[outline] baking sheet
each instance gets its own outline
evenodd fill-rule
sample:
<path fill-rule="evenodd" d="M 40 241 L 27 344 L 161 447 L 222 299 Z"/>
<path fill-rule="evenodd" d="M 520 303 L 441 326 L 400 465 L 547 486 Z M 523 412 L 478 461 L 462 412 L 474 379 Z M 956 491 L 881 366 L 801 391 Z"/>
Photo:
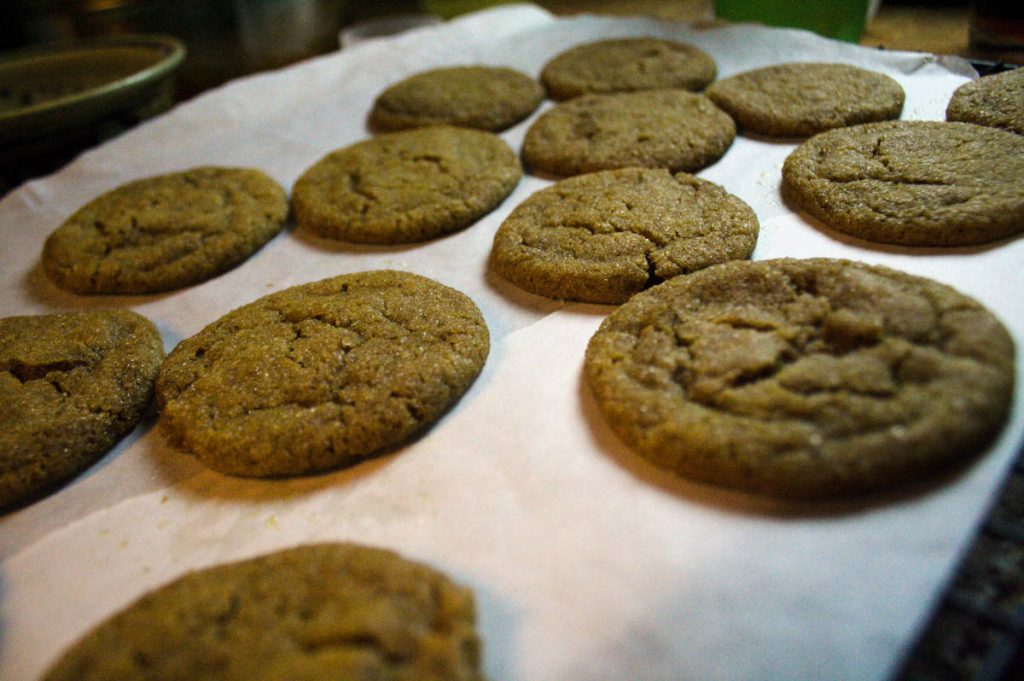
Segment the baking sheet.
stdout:
<path fill-rule="evenodd" d="M 476 591 L 486 674 L 495 681 L 886 678 L 923 623 L 1023 438 L 1018 395 L 1011 422 L 993 447 L 962 471 L 914 489 L 856 502 L 785 504 L 688 483 L 651 468 L 616 440 L 598 414 L 580 373 L 585 344 L 611 307 L 553 302 L 520 291 L 487 272 L 486 258 L 495 229 L 516 204 L 551 181 L 527 176 L 501 207 L 465 231 L 420 245 L 374 248 L 335 243 L 289 229 L 235 270 L 203 284 L 163 295 L 82 297 L 60 291 L 43 276 L 38 258 L 44 238 L 83 202 L 130 179 L 204 164 L 258 166 L 287 187 L 326 152 L 368 137 L 364 119 L 376 93 L 399 78 L 433 66 L 473 63 L 508 65 L 536 75 L 547 60 L 573 43 L 614 36 L 655 34 L 694 43 L 714 56 L 722 76 L 770 63 L 797 60 L 832 60 L 867 66 L 895 77 L 908 92 L 903 118 L 941 120 L 948 97 L 972 73 L 964 61 L 861 48 L 794 31 L 743 26 L 703 29 L 648 19 L 578 17 L 558 19 L 533 6 L 514 4 L 357 47 L 273 73 L 243 79 L 201 96 L 79 158 L 57 174 L 25 185 L 0 202 L 0 312 L 5 315 L 128 305 L 158 323 L 167 350 L 232 308 L 275 290 L 345 272 L 385 267 L 410 270 L 463 290 L 481 307 L 492 334 L 492 351 L 481 377 L 453 410 L 424 435 L 387 455 L 326 475 L 274 481 L 232 479 L 212 472 L 162 441 L 151 415 L 96 466 L 57 492 L 0 519 L 0 675 L 12 681 L 35 679 L 66 646 L 115 610 L 186 571 L 312 541 L 350 540 L 388 547 L 445 571 Z M 908 249 L 880 247 L 839 234 L 785 207 L 778 193 L 780 164 L 796 143 L 740 137 L 721 161 L 700 173 L 749 202 L 763 223 L 755 260 L 783 256 L 846 256 L 943 280 L 983 301 L 1008 325 L 1019 348 L 1024 337 L 1020 238 L 971 249 Z M 501 135 L 517 150 L 532 118 Z"/>

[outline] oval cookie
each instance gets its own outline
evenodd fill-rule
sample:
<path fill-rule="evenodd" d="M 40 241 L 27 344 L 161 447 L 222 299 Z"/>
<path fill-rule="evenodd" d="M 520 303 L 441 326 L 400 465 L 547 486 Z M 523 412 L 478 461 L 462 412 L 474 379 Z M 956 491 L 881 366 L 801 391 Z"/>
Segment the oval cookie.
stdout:
<path fill-rule="evenodd" d="M 901 113 L 905 97 L 904 89 L 897 81 L 883 74 L 844 64 L 816 63 L 787 63 L 744 72 L 713 83 L 704 93 L 733 118 L 741 130 L 772 136 L 809 136 L 825 130 L 856 124 L 896 119 Z"/>
<path fill-rule="evenodd" d="M 208 279 L 241 263 L 282 229 L 289 207 L 283 188 L 257 169 L 201 167 L 185 171 L 152 177 L 128 183 L 94 199 L 71 216 L 46 241 L 41 261 L 48 276 L 60 286 L 77 293 L 151 293 L 184 287 Z"/>
<path fill-rule="evenodd" d="M 756 245 L 758 220 L 747 204 L 714 184 L 684 173 L 673 174 L 663 169 L 631 168 L 593 173 L 566 179 L 536 193 L 515 208 L 496 233 L 491 256 L 495 271 L 525 290 L 548 297 L 598 303 L 620 303 L 649 285 L 720 262 L 748 257 Z"/>
<path fill-rule="evenodd" d="M 509 68 L 490 66 L 461 66 L 435 69 L 413 75 L 387 88 L 376 99 L 370 113 L 370 125 L 377 130 L 390 131 L 442 124 L 474 128 L 496 132 L 508 128 L 531 114 L 543 99 L 543 89 L 539 83 L 525 74 Z"/>
<path fill-rule="evenodd" d="M 1004 129 L 1011 132 L 1024 135 L 1024 68 L 1019 67 L 1010 71 L 977 79 L 964 84 L 957 88 L 947 106 L 946 115 L 947 120 L 966 122 Z"/>
<path fill-rule="evenodd" d="M 193 572 L 147 594 L 94 628 L 71 648 L 43 677 L 45 681 L 165 681 L 169 679 L 217 679 L 223 681 L 343 679 L 381 679 L 439 681 L 482 681 L 479 639 L 475 630 L 475 608 L 472 593 L 428 566 L 408 561 L 392 552 L 353 544 L 319 544 L 299 547 Z"/>
<path fill-rule="evenodd" d="M 914 481 L 981 452 L 1000 430 L 1008 415 L 1014 380 L 1014 348 L 1008 332 L 993 315 L 975 301 L 942 284 L 886 268 L 839 260 L 734 261 L 676 278 L 635 296 L 609 316 L 587 346 L 585 375 L 600 408 L 614 431 L 642 456 L 658 466 L 693 480 L 782 497 L 823 497 L 863 493 Z"/>
<path fill-rule="evenodd" d="M 488 332 L 479 310 L 466 295 L 426 278 L 404 272 L 378 271 L 345 275 L 279 291 L 233 311 L 182 342 L 169 354 L 157 378 L 157 397 L 162 410 L 161 425 L 170 439 L 214 469 L 231 475 L 264 477 L 302 474 L 347 465 L 399 443 L 437 420 L 465 391 L 480 372 L 489 350 Z"/>
<path fill-rule="evenodd" d="M 545 65 L 541 73 L 541 80 L 550 97 L 556 100 L 566 100 L 583 94 L 621 92 L 655 89 L 682 89 L 700 92 L 716 77 L 716 64 L 710 56 L 694 46 L 670 40 L 645 37 L 601 40 L 576 46 L 556 56 Z"/>
<path fill-rule="evenodd" d="M 913 246 L 958 246 L 978 244 L 1010 236 L 1024 228 L 1024 136 L 971 124 L 927 121 L 896 121 L 855 126 L 823 133 L 808 140 L 791 153 L 784 163 L 782 189 L 785 197 L 832 228 L 872 241 Z"/>
<path fill-rule="evenodd" d="M 718 160 L 728 149 L 735 137 L 735 126 L 731 118 L 704 96 L 680 90 L 652 90 L 630 93 L 585 95 L 557 105 L 540 116 L 527 131 L 523 148 L 523 159 L 530 168 L 558 175 L 573 175 L 593 171 L 629 167 L 647 167 L 694 172 Z"/>
<path fill-rule="evenodd" d="M 111 310 L 0 318 L 0 444 L 0 507 L 29 498 L 35 493 L 74 476 L 97 460 L 137 424 L 152 398 L 154 380 L 164 355 L 161 337 L 151 322 L 130 310 Z"/>
<path fill-rule="evenodd" d="M 382 135 L 333 152 L 308 169 L 295 184 L 292 201 L 298 224 L 323 237 L 361 243 L 395 244 L 423 241 L 467 227 L 497 206 L 515 187 L 523 173 L 516 155 L 501 138 L 489 132 L 451 127 L 433 127 Z"/>

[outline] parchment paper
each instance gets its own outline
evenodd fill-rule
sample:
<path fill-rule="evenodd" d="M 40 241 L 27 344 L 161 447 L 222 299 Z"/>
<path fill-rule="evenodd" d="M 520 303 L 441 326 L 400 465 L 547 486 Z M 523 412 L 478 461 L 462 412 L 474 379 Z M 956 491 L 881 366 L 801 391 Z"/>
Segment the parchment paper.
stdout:
<path fill-rule="evenodd" d="M 0 676 L 11 681 L 33 680 L 72 642 L 111 613 L 188 570 L 313 541 L 352 540 L 390 548 L 439 568 L 476 591 L 487 675 L 496 681 L 543 681 L 723 679 L 881 679 L 891 673 L 937 599 L 1023 437 L 1019 404 L 1000 440 L 964 470 L 906 491 L 855 503 L 785 504 L 687 483 L 651 468 L 616 440 L 597 412 L 580 373 L 585 344 L 611 307 L 557 303 L 524 293 L 488 273 L 485 261 L 495 229 L 514 206 L 551 181 L 527 176 L 501 207 L 465 231 L 420 245 L 376 249 L 333 243 L 288 229 L 237 269 L 204 284 L 161 295 L 84 297 L 61 292 L 40 272 L 39 255 L 44 238 L 85 201 L 130 179 L 205 164 L 258 166 L 289 188 L 301 172 L 329 151 L 369 136 L 364 120 L 376 93 L 399 78 L 433 66 L 473 63 L 510 65 L 536 76 L 545 61 L 572 44 L 608 36 L 657 35 L 691 42 L 713 55 L 723 76 L 770 63 L 798 60 L 838 61 L 864 65 L 895 77 L 908 92 L 904 118 L 941 120 L 950 93 L 973 73 L 963 61 L 866 49 L 792 31 L 741 26 L 702 30 L 652 19 L 556 18 L 533 6 L 503 7 L 390 39 L 371 42 L 274 73 L 242 79 L 191 101 L 93 151 L 51 177 L 29 183 L 0 201 L 0 311 L 6 315 L 128 305 L 157 322 L 168 350 L 224 313 L 271 291 L 344 272 L 390 267 L 425 274 L 469 294 L 482 309 L 492 334 L 492 352 L 480 378 L 449 415 L 412 443 L 352 468 L 318 476 L 278 481 L 240 480 L 218 475 L 162 441 L 153 414 L 97 465 L 47 498 L 0 518 Z M 985 302 L 1010 328 L 1019 348 L 1024 332 L 1020 238 L 972 249 L 905 249 L 881 247 L 840 235 L 784 206 L 779 196 L 780 165 L 796 143 L 740 137 L 722 160 L 699 174 L 747 200 L 763 222 L 755 258 L 837 256 L 885 264 L 949 283 Z M 518 150 L 530 120 L 502 134 Z"/>

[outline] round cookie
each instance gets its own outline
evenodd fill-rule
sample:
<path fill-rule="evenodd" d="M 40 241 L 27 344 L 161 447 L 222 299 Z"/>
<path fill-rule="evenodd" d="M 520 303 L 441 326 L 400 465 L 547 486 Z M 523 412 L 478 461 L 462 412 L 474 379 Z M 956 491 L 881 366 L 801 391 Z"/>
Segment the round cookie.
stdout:
<path fill-rule="evenodd" d="M 382 135 L 333 152 L 309 168 L 295 183 L 292 200 L 297 223 L 323 237 L 361 243 L 393 244 L 423 241 L 464 228 L 496 207 L 515 187 L 523 173 L 516 155 L 501 138 L 489 132 L 451 127 L 432 127 Z"/>
<path fill-rule="evenodd" d="M 700 91 L 716 78 L 716 64 L 709 55 L 694 46 L 670 40 L 642 37 L 638 38 L 610 39 L 578 45 L 556 56 L 545 65 L 541 73 L 541 81 L 551 99 L 566 100 L 583 94 L 621 92 L 666 88 Z"/>
<path fill-rule="evenodd" d="M 234 168 L 199 167 L 186 171 L 147 178 L 126 184 L 94 199 L 71 216 L 46 240 L 42 258 L 43 267 L 55 284 L 77 293 L 152 293 L 183 287 L 208 279 L 241 263 L 282 229 L 289 208 L 283 188 L 259 170 Z"/>
<path fill-rule="evenodd" d="M 489 66 L 461 66 L 435 69 L 416 74 L 389 87 L 377 96 L 368 119 L 375 130 L 390 131 L 443 124 L 480 129 L 497 132 L 506 129 L 530 115 L 539 105 L 544 95 L 541 85 L 527 75 L 509 68 Z"/>
<path fill-rule="evenodd" d="M 905 97 L 904 90 L 898 82 L 883 74 L 844 64 L 816 63 L 786 63 L 752 70 L 717 81 L 708 88 L 705 94 L 734 119 L 741 130 L 770 136 L 799 137 L 809 136 L 825 130 L 863 123 L 897 119 L 901 113 Z"/>
<path fill-rule="evenodd" d="M 343 275 L 277 292 L 228 313 L 176 347 L 161 367 L 156 386 L 162 427 L 170 439 L 214 470 L 231 475 L 265 477 L 304 474 L 351 464 L 385 448 L 397 445 L 439 418 L 467 389 L 483 366 L 489 349 L 488 331 L 478 308 L 464 294 L 423 277 L 394 270 Z"/>
<path fill-rule="evenodd" d="M 129 310 L 111 310 L 0 318 L 0 400 L 5 405 L 0 411 L 0 507 L 25 499 L 84 470 L 118 442 L 139 421 L 152 396 L 154 380 L 163 357 L 162 339 L 151 321 Z"/>
<path fill-rule="evenodd" d="M 946 120 L 972 123 L 1004 129 L 1011 132 L 1024 135 L 1024 69 L 1019 67 L 1010 71 L 977 79 L 961 85 L 954 93 L 947 107 Z"/>
<path fill-rule="evenodd" d="M 527 131 L 523 148 L 523 160 L 533 169 L 564 176 L 602 170 L 637 166 L 694 172 L 718 160 L 735 139 L 735 123 L 705 96 L 680 90 L 651 90 L 631 93 L 584 95 L 557 105 L 540 116 Z"/>
<path fill-rule="evenodd" d="M 392 552 L 353 544 L 318 544 L 299 547 L 193 572 L 147 594 L 95 627 L 73 646 L 46 673 L 43 681 L 165 681 L 169 679 L 217 679 L 221 681 L 296 681 L 320 679 L 388 679 L 396 681 L 484 681 L 480 666 L 480 641 L 476 631 L 473 593 L 426 565 L 408 561 Z"/>
<path fill-rule="evenodd" d="M 756 244 L 759 222 L 748 205 L 719 186 L 684 173 L 673 175 L 665 169 L 631 168 L 586 174 L 563 180 L 532 195 L 512 212 L 496 233 L 490 258 L 497 272 L 523 289 L 548 297 L 599 303 L 620 303 L 652 284 L 723 261 L 748 257 Z"/>
<path fill-rule="evenodd" d="M 959 246 L 983 243 L 1016 234 L 1024 227 L 1024 136 L 971 124 L 927 121 L 897 121 L 868 124 L 830 131 L 811 138 L 791 153 L 784 163 L 782 189 L 786 198 L 829 226 L 843 232 L 877 242 L 917 246 Z"/>
<path fill-rule="evenodd" d="M 855 494 L 908 483 L 981 452 L 1000 430 L 1008 415 L 1014 383 L 1014 347 L 1007 330 L 983 306 L 943 284 L 885 268 L 838 259 L 733 261 L 679 277 L 641 293 L 612 313 L 592 338 L 586 354 L 585 375 L 600 408 L 615 433 L 653 464 L 690 479 L 779 497 L 802 498 Z"/>

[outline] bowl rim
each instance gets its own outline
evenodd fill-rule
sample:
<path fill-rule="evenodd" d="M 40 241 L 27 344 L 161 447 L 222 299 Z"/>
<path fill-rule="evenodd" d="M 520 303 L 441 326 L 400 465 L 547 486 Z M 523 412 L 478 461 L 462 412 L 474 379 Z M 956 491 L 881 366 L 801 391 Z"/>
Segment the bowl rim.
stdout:
<path fill-rule="evenodd" d="M 32 119 L 53 115 L 62 110 L 101 102 L 106 99 L 115 100 L 122 96 L 127 96 L 150 84 L 158 83 L 179 67 L 186 55 L 185 45 L 179 40 L 170 36 L 151 34 L 130 34 L 119 36 L 81 39 L 41 44 L 0 54 L 0 71 L 43 58 L 59 57 L 66 53 L 86 52 L 120 48 L 145 48 L 163 55 L 152 64 L 128 75 L 65 95 L 0 112 L 0 136 L 5 137 L 19 128 L 31 124 Z"/>

